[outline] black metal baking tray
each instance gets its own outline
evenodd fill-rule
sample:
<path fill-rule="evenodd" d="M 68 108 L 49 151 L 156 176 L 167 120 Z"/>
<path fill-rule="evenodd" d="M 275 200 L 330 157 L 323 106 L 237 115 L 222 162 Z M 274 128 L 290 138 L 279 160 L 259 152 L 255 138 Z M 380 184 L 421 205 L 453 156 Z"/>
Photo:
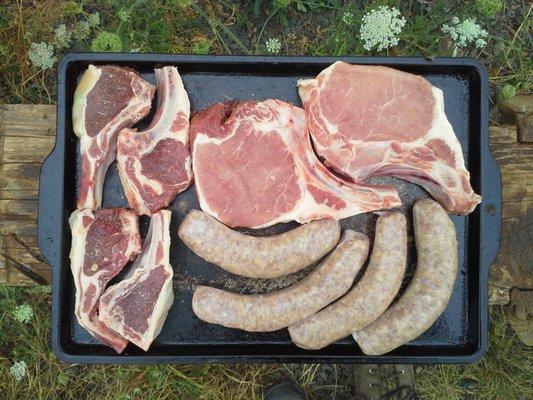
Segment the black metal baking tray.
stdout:
<path fill-rule="evenodd" d="M 52 332 L 52 348 L 62 361 L 76 363 L 238 363 L 247 362 L 420 363 L 470 363 L 482 358 L 487 346 L 487 291 L 488 269 L 499 248 L 501 215 L 501 187 L 499 170 L 488 149 L 488 94 L 487 73 L 482 63 L 472 59 L 447 59 L 352 57 L 271 57 L 132 54 L 71 54 L 64 58 L 59 66 L 56 146 L 42 166 L 39 202 L 39 242 L 41 250 L 53 269 Z M 234 99 L 256 99 L 277 98 L 300 105 L 296 87 L 296 79 L 315 76 L 323 69 L 338 59 L 352 63 L 386 65 L 423 76 L 444 92 L 446 113 L 461 143 L 474 190 L 483 196 L 483 203 L 468 217 L 453 216 L 459 243 L 459 272 L 452 298 L 446 310 L 436 323 L 418 339 L 383 356 L 366 357 L 350 337 L 319 351 L 306 351 L 293 345 L 286 330 L 266 334 L 248 333 L 205 323 L 194 317 L 191 306 L 191 291 L 195 284 L 202 283 L 248 292 L 277 289 L 298 279 L 302 274 L 275 281 L 253 280 L 235 277 L 204 261 L 187 249 L 177 236 L 177 226 L 191 208 L 199 208 L 193 187 L 179 195 L 172 204 L 171 261 L 175 271 L 174 287 L 176 298 L 161 333 L 147 353 L 131 345 L 120 355 L 100 344 L 78 325 L 73 312 L 74 288 L 69 266 L 70 234 L 67 217 L 75 209 L 79 174 L 78 141 L 72 129 L 71 110 L 77 80 L 89 64 L 115 64 L 134 68 L 154 83 L 154 68 L 166 65 L 177 65 L 189 95 L 193 111 L 202 109 L 212 103 Z M 127 205 L 115 168 L 112 164 L 107 175 L 104 192 L 104 207 Z M 420 187 L 390 178 L 398 188 L 409 220 L 414 200 L 428 195 Z M 372 237 L 375 216 L 369 213 L 344 220 L 342 225 L 366 232 Z M 253 234 L 270 234 L 289 229 L 295 224 L 283 224 Z M 416 261 L 415 245 L 410 241 L 408 272 L 412 272 Z M 142 218 L 141 229 L 145 233 L 149 220 Z"/>

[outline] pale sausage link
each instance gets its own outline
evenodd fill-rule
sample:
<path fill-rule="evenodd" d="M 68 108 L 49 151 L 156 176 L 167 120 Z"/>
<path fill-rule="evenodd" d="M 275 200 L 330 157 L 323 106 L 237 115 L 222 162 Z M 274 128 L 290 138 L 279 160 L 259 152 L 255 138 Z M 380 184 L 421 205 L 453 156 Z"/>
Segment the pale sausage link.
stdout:
<path fill-rule="evenodd" d="M 328 253 L 338 243 L 341 232 L 340 222 L 332 220 L 322 220 L 310 222 L 283 234 L 267 237 L 256 237 L 243 234 L 229 228 L 205 213 L 197 210 L 192 210 L 186 217 L 179 228 L 178 235 L 191 250 L 205 260 L 219 266 L 225 270 L 237 275 L 255 278 L 276 278 L 296 272 L 317 261 Z"/>
<path fill-rule="evenodd" d="M 289 327 L 289 332 L 292 340 L 297 346 L 307 349 L 320 349 L 362 328 L 376 320 L 385 311 L 399 291 L 406 267 L 407 241 L 406 224 L 405 217 L 399 212 L 382 214 L 377 220 L 375 238 L 370 262 L 362 278 L 350 292 L 336 302 L 315 314 L 297 322 Z"/>
<path fill-rule="evenodd" d="M 192 303 L 194 313 L 204 321 L 253 332 L 269 332 L 284 328 L 298 320 L 312 314 L 341 296 L 348 290 L 367 257 L 369 244 L 369 238 L 365 235 L 347 229 L 337 247 L 320 265 L 317 269 L 296 284 L 277 292 L 261 295 L 243 295 L 205 286 L 199 286 L 194 293 Z"/>
<path fill-rule="evenodd" d="M 432 200 L 426 199 L 417 202 L 413 209 L 413 215 L 418 262 L 412 281 L 400 299 L 376 321 L 359 332 L 354 333 L 354 338 L 366 355 L 380 355 L 388 352 L 416 338 L 430 328 L 442 313 L 446 307 L 452 294 L 457 272 L 457 244 L 454 224 L 441 206 Z"/>

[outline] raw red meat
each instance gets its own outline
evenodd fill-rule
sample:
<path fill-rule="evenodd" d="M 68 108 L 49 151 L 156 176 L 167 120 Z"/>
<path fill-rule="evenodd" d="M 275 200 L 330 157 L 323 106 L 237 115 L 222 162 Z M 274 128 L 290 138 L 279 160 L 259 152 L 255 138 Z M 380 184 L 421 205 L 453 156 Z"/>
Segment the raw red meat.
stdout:
<path fill-rule="evenodd" d="M 170 242 L 169 227 L 171 216 L 171 212 L 167 210 L 162 210 L 152 215 L 149 231 L 140 254 L 122 281 L 108 288 L 100 299 L 99 319 L 108 327 L 112 329 L 144 350 L 147 351 L 155 337 L 159 334 L 174 299 L 172 284 L 173 270 L 169 263 L 169 252 Z"/>
<path fill-rule="evenodd" d="M 351 65 L 343 62 L 337 62 L 321 72 L 316 79 L 299 80 L 298 84 L 300 96 L 306 112 L 309 127 L 317 153 L 324 158 L 326 164 L 360 182 L 372 176 L 380 175 L 395 176 L 422 186 L 450 212 L 465 214 L 470 213 L 482 199 L 471 189 L 469 172 L 465 168 L 462 150 L 451 125 L 446 118 L 442 91 L 421 77 L 389 68 L 378 66 Z"/>
<path fill-rule="evenodd" d="M 101 209 L 94 212 L 87 209 L 74 211 L 69 220 L 72 236 L 72 245 L 70 253 L 71 267 L 76 289 L 75 313 L 80 324 L 103 343 L 113 348 L 120 354 L 129 342 L 98 320 L 98 306 L 100 297 L 104 291 L 107 284 L 112 278 L 119 274 L 125 265 L 139 253 L 141 246 L 141 242 L 138 227 L 138 218 L 134 212 L 121 208 Z"/>
<path fill-rule="evenodd" d="M 351 184 L 331 174 L 318 160 L 312 148 L 305 120 L 305 114 L 302 109 L 278 100 L 218 103 L 193 116 L 190 129 L 196 188 L 201 208 L 228 226 L 259 228 L 292 220 L 303 222 L 324 218 L 340 219 L 368 211 L 398 206 L 400 201 L 394 188 L 371 188 L 364 184 Z"/>
<path fill-rule="evenodd" d="M 189 100 L 178 71 L 175 67 L 165 67 L 155 70 L 158 96 L 158 108 L 155 116 L 149 128 L 140 132 L 126 128 L 119 133 L 117 163 L 120 176 L 129 204 L 137 213 L 150 215 L 154 212 L 169 205 L 176 195 L 187 188 L 192 183 L 192 174 L 188 138 L 190 110 Z"/>
<path fill-rule="evenodd" d="M 141 120 L 149 113 L 154 92 L 154 87 L 133 70 L 116 66 L 96 66 L 90 65 L 83 75 L 75 91 L 72 114 L 74 132 L 80 139 L 81 169 L 81 178 L 77 205 L 79 209 L 98 209 L 101 205 L 103 184 L 108 167 L 116 159 L 116 141 L 118 132 L 123 128 L 130 126 Z"/>

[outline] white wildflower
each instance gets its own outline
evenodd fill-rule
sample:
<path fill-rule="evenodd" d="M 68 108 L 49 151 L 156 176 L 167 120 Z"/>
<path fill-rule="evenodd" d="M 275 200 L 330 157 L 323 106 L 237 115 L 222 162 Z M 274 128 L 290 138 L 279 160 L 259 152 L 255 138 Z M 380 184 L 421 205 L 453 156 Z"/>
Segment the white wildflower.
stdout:
<path fill-rule="evenodd" d="M 125 22 L 126 22 L 130 19 L 131 15 L 131 10 L 124 9 L 120 9 L 117 13 L 118 18 L 122 21 Z"/>
<path fill-rule="evenodd" d="M 52 68 L 56 60 L 56 56 L 54 54 L 54 50 L 52 45 L 42 42 L 38 43 L 32 43 L 29 51 L 28 52 L 28 56 L 33 65 L 41 69 L 47 69 Z"/>
<path fill-rule="evenodd" d="M 87 39 L 90 33 L 91 29 L 91 27 L 88 21 L 78 21 L 75 26 L 73 30 L 74 37 L 78 40 L 81 41 Z"/>
<path fill-rule="evenodd" d="M 342 22 L 346 24 L 350 24 L 353 22 L 354 18 L 354 17 L 353 13 L 347 11 L 343 13 L 342 18 Z"/>
<path fill-rule="evenodd" d="M 18 361 L 13 364 L 10 368 L 10 374 L 18 381 L 22 380 L 27 374 L 27 366 L 25 362 L 26 361 Z"/>
<path fill-rule="evenodd" d="M 269 53 L 276 54 L 281 50 L 281 43 L 279 39 L 275 38 L 269 38 L 265 43 L 266 49 Z"/>
<path fill-rule="evenodd" d="M 398 36 L 401 32 L 406 23 L 405 18 L 401 17 L 399 10 L 393 7 L 382 6 L 371 11 L 363 16 L 362 23 L 360 30 L 361 38 L 364 42 L 363 46 L 366 50 L 370 50 L 375 47 L 380 51 L 394 46 L 398 44 L 399 40 Z"/>
<path fill-rule="evenodd" d="M 444 24 L 441 29 L 445 33 L 449 34 L 457 47 L 465 47 L 473 43 L 475 47 L 480 48 L 486 45 L 486 41 L 485 39 L 488 35 L 487 31 L 482 28 L 478 23 L 477 25 L 475 18 L 468 17 L 461 22 L 456 16 L 452 20 L 452 25 Z"/>
<path fill-rule="evenodd" d="M 87 16 L 87 23 L 88 23 L 90 27 L 95 27 L 99 25 L 100 23 L 100 14 L 97 12 L 93 13 L 92 13 Z"/>
<path fill-rule="evenodd" d="M 15 320 L 21 323 L 29 323 L 31 320 L 33 316 L 33 311 L 31 307 L 27 304 L 22 304 L 24 305 L 17 306 L 12 313 Z"/>
<path fill-rule="evenodd" d="M 60 24 L 55 30 L 55 41 L 56 47 L 60 49 L 63 48 L 67 48 L 69 45 L 71 40 L 72 34 L 70 31 L 68 31 L 65 24 Z"/>

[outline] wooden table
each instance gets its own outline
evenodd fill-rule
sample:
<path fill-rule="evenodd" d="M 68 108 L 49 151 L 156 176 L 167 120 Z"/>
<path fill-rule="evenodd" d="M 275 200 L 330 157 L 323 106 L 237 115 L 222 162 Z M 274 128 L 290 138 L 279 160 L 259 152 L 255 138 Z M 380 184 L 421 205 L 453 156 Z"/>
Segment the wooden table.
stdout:
<path fill-rule="evenodd" d="M 39 282 L 50 282 L 51 270 L 39 254 L 36 231 L 38 200 L 39 172 L 41 163 L 54 146 L 55 128 L 55 105 L 0 105 L 0 283 L 12 285 L 30 285 Z M 512 104 L 501 108 L 512 115 L 517 115 L 515 124 L 490 128 L 491 149 L 501 168 L 503 191 L 502 247 L 500 253 L 491 270 L 490 279 L 490 299 L 491 303 L 506 304 L 512 296 L 512 288 L 533 289 L 533 223 L 533 138 L 527 121 L 531 121 L 531 109 L 524 110 L 524 100 L 530 108 L 532 97 L 517 98 L 518 106 Z M 521 126 L 519 135 L 516 125 Z M 513 114 L 513 107 L 519 111 Z"/>

